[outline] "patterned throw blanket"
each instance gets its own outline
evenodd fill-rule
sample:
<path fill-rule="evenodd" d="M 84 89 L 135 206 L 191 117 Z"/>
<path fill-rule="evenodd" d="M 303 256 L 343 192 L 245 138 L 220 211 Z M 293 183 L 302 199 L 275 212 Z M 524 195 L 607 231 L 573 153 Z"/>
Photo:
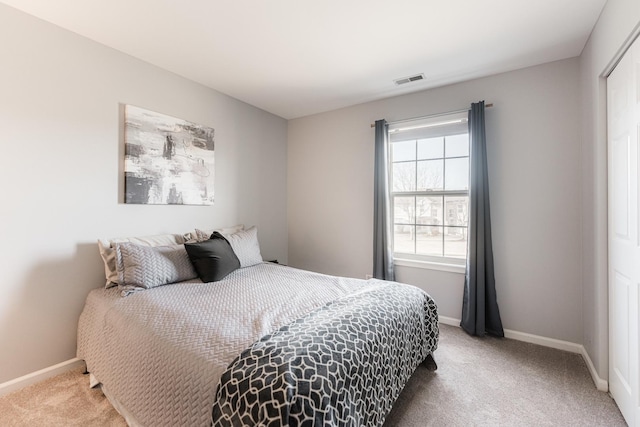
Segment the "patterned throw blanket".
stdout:
<path fill-rule="evenodd" d="M 438 347 L 438 323 L 435 303 L 427 294 L 412 286 L 380 281 L 356 293 L 338 299 L 259 340 L 234 360 L 221 377 L 212 414 L 214 426 L 258 425 L 263 426 L 381 426 L 407 381 L 420 363 Z"/>

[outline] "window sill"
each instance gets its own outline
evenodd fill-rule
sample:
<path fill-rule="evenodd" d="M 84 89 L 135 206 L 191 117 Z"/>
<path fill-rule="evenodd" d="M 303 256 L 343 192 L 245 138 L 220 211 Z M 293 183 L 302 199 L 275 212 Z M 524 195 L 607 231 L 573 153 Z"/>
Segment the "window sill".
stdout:
<path fill-rule="evenodd" d="M 433 270 L 443 271 L 460 274 L 465 274 L 466 270 L 466 265 L 437 262 L 418 260 L 402 258 L 394 258 L 394 265 L 404 267 L 409 267 Z"/>

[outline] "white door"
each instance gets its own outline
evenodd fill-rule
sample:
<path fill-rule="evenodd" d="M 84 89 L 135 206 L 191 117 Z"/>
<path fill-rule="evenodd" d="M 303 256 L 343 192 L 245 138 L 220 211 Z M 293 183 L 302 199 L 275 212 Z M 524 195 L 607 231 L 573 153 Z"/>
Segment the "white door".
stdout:
<path fill-rule="evenodd" d="M 640 38 L 630 48 L 607 80 L 608 128 L 608 208 L 609 272 L 609 385 L 611 393 L 630 427 L 640 426 L 640 388 L 639 326 L 640 246 L 638 201 L 640 189 L 638 167 L 639 162 L 640 92 Z"/>

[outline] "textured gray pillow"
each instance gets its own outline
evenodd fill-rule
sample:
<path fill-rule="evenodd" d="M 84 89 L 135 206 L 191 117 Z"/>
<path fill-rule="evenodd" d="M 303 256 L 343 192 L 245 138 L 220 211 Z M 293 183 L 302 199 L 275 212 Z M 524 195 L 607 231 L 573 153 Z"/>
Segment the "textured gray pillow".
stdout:
<path fill-rule="evenodd" d="M 231 234 L 227 234 L 221 233 L 228 241 L 239 260 L 241 268 L 258 264 L 263 262 L 257 236 L 257 229 L 255 226 L 246 230 Z"/>
<path fill-rule="evenodd" d="M 115 247 L 117 243 L 132 242 L 140 245 L 153 247 L 160 246 L 167 246 L 171 245 L 182 244 L 188 241 L 196 241 L 195 233 L 187 233 L 185 234 L 171 234 L 121 238 L 103 239 L 98 240 L 99 251 L 105 265 L 106 285 L 107 288 L 118 285 L 118 268 L 116 264 L 116 252 Z"/>
<path fill-rule="evenodd" d="M 116 243 L 116 262 L 119 284 L 124 296 L 136 290 L 146 289 L 196 278 L 197 274 L 183 245 L 158 246 L 154 247 L 144 246 L 128 242 Z"/>

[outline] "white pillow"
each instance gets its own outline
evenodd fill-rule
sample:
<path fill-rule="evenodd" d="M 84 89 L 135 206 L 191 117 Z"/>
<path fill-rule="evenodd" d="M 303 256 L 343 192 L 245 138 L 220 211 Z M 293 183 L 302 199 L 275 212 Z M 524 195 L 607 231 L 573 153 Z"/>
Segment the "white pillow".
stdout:
<path fill-rule="evenodd" d="M 205 241 L 210 239 L 211 235 L 216 231 L 224 235 L 237 233 L 244 230 L 244 224 L 239 224 L 234 226 L 215 229 L 202 230 L 195 228 L 195 238 L 197 242 Z"/>
<path fill-rule="evenodd" d="M 227 234 L 221 233 L 229 242 L 232 248 L 239 260 L 241 268 L 252 266 L 263 262 L 257 236 L 257 229 L 255 226 L 246 230 L 237 232 L 232 234 Z"/>
<path fill-rule="evenodd" d="M 115 247 L 116 243 L 130 242 L 140 245 L 152 247 L 180 244 L 194 240 L 191 232 L 183 235 L 179 234 L 169 234 L 148 236 L 105 239 L 98 239 L 99 250 L 105 266 L 106 288 L 117 286 L 119 282 L 116 263 L 116 254 Z"/>

